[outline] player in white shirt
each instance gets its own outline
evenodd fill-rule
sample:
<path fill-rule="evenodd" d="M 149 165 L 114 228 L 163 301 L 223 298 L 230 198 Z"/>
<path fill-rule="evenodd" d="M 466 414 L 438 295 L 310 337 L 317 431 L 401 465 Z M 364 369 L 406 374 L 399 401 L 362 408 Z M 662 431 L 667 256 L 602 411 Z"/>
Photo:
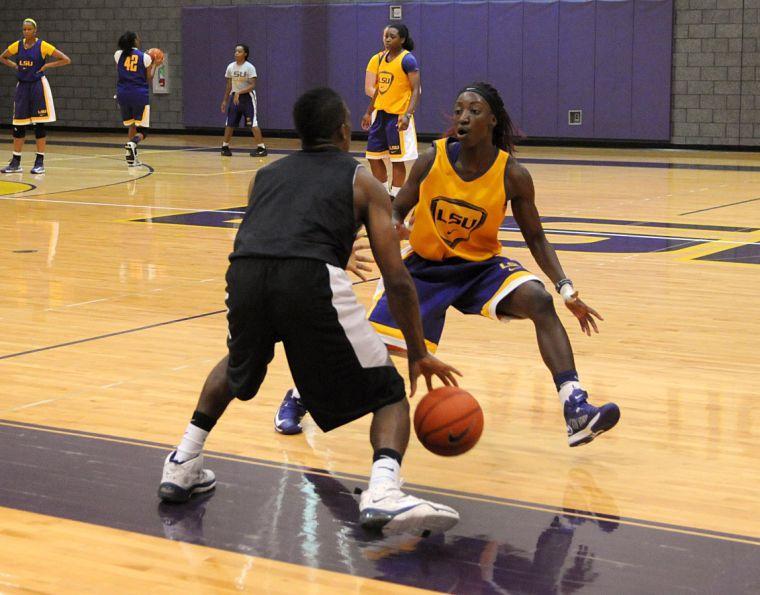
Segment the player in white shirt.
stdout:
<path fill-rule="evenodd" d="M 224 96 L 221 106 L 222 113 L 226 113 L 225 131 L 221 152 L 221 156 L 231 156 L 232 154 L 229 144 L 235 127 L 239 125 L 241 119 L 245 120 L 245 126 L 251 128 L 254 140 L 257 145 L 256 149 L 250 153 L 251 156 L 262 157 L 268 154 L 257 120 L 257 108 L 255 87 L 257 79 L 257 73 L 255 68 L 247 59 L 249 55 L 249 47 L 244 44 L 237 44 L 235 48 L 235 61 L 229 64 L 226 70 L 226 87 Z"/>

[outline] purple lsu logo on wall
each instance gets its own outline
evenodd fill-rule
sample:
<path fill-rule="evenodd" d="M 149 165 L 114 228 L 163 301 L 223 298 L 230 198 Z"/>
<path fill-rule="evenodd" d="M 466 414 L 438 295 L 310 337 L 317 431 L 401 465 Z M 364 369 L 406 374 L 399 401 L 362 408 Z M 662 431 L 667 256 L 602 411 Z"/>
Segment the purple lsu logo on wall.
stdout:
<path fill-rule="evenodd" d="M 431 214 L 437 231 L 445 243 L 452 248 L 462 241 L 469 239 L 473 231 L 483 225 L 487 217 L 487 210 L 462 200 L 439 196 L 431 201 Z"/>

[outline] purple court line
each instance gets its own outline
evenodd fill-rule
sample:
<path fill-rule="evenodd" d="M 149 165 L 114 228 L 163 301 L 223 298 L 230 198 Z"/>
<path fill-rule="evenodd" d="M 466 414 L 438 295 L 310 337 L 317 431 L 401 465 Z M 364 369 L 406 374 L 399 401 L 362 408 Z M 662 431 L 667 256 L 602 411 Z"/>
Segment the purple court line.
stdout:
<path fill-rule="evenodd" d="M 210 316 L 226 312 L 225 309 L 215 311 L 152 324 L 134 328 L 76 340 L 53 345 L 10 354 L 0 356 L 0 360 L 26 355 L 30 354 L 59 348 L 126 334 L 186 321 Z"/>
<path fill-rule="evenodd" d="M 526 157 L 519 160 L 524 163 L 555 165 L 565 165 L 615 167 L 651 168 L 660 169 L 690 169 L 714 171 L 737 171 L 756 172 L 760 171 L 760 166 L 715 164 L 679 163 L 636 161 L 594 160 L 578 159 L 544 158 L 534 158 Z M 195 150 L 201 152 L 219 152 L 218 147 L 202 147 L 186 145 L 175 146 L 167 145 L 150 145 L 149 150 Z M 76 146 L 107 147 L 115 148 L 114 143 L 105 143 L 85 141 L 52 141 L 47 144 L 54 144 Z M 279 154 L 286 155 L 294 152 L 298 149 L 278 149 L 268 148 L 269 154 Z M 364 157 L 365 153 L 361 151 L 353 151 L 349 153 L 355 157 Z M 248 151 L 241 149 L 233 149 L 233 152 L 243 153 Z"/>
<path fill-rule="evenodd" d="M 719 539 L 739 539 L 752 542 L 760 547 L 760 539 L 754 536 L 636 518 L 612 515 L 581 509 L 570 509 L 553 505 L 454 489 L 408 482 L 404 486 L 414 491 L 437 493 L 455 498 L 466 500 L 486 501 L 499 506 L 523 508 L 559 514 L 582 517 L 592 517 L 641 526 L 647 528 L 668 531 L 695 533 L 700 537 Z M 171 450 L 174 445 L 126 437 L 76 430 L 0 418 L 0 432 L 5 428 L 21 428 L 103 442 L 116 442 L 128 445 Z M 296 473 L 312 473 L 365 484 L 369 478 L 365 475 L 343 472 L 336 472 L 316 467 L 227 453 L 221 451 L 205 450 L 204 455 L 210 459 L 217 459 L 250 465 L 284 469 Z"/>
<path fill-rule="evenodd" d="M 177 319 L 143 326 L 82 339 L 75 340 L 44 347 L 29 350 L 0 356 L 0 360 L 12 358 L 30 354 L 59 348 L 102 339 L 120 335 L 132 333 L 186 321 L 210 316 L 226 312 L 224 309 Z M 354 282 L 353 285 L 358 285 L 379 280 L 380 277 L 367 279 L 366 281 L 361 280 Z"/>
<path fill-rule="evenodd" d="M 726 207 L 738 205 L 756 201 L 760 200 L 760 197 L 756 198 L 740 201 L 703 209 L 693 211 L 681 213 L 678 215 L 680 216 L 698 213 L 709 211 Z"/>

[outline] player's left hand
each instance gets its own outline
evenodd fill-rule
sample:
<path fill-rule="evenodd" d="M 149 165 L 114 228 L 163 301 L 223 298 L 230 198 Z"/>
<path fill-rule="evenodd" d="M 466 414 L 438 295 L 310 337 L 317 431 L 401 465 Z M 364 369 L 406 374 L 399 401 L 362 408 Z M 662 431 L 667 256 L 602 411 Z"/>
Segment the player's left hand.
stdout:
<path fill-rule="evenodd" d="M 370 264 L 374 263 L 372 256 L 366 253 L 370 248 L 368 241 L 363 238 L 358 238 L 354 244 L 352 250 L 349 260 L 346 266 L 346 270 L 353 273 L 363 281 L 366 281 L 370 278 L 364 273 L 373 271 Z"/>
<path fill-rule="evenodd" d="M 424 375 L 428 391 L 433 390 L 432 377 L 436 376 L 447 386 L 458 386 L 455 374 L 461 377 L 463 375 L 458 370 L 433 356 L 432 354 L 428 353 L 420 359 L 409 362 L 410 398 L 414 396 L 417 386 L 417 381 L 420 375 Z"/>
<path fill-rule="evenodd" d="M 591 337 L 591 330 L 598 334 L 598 328 L 594 317 L 603 320 L 603 317 L 595 310 L 583 302 L 578 296 L 578 292 L 575 291 L 570 299 L 565 301 L 566 306 L 577 318 L 584 333 Z"/>
<path fill-rule="evenodd" d="M 399 131 L 403 131 L 407 130 L 409 126 L 410 120 L 406 115 L 401 115 L 403 116 L 399 116 L 397 123 L 397 127 Z"/>

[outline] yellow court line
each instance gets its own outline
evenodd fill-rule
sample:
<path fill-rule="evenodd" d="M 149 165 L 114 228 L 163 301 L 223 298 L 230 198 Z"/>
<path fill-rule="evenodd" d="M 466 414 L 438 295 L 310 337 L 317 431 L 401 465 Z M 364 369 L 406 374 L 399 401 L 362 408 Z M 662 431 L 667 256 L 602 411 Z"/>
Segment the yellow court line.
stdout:
<path fill-rule="evenodd" d="M 431 487 L 415 485 L 411 486 L 414 491 L 492 504 L 593 520 L 600 520 L 598 516 L 569 511 L 556 507 L 514 502 L 480 495 L 448 492 Z M 614 521 L 621 524 L 681 534 L 708 538 L 751 545 L 760 546 L 760 539 L 746 538 L 718 535 L 693 529 L 663 526 L 642 521 L 602 516 L 602 520 Z M 350 481 L 357 481 L 361 478 L 336 472 L 330 472 L 313 469 L 301 469 L 279 463 L 258 460 L 254 461 L 240 456 L 225 454 L 216 454 L 205 452 L 205 458 L 237 462 L 275 469 L 289 469 L 306 473 Z M 81 437 L 128 445 L 141 446 L 159 450 L 172 449 L 171 445 L 158 445 L 125 438 L 91 435 L 73 430 L 32 426 L 31 429 L 57 434 Z M 30 426 L 9 421 L 0 421 L 0 426 L 30 429 Z"/>

